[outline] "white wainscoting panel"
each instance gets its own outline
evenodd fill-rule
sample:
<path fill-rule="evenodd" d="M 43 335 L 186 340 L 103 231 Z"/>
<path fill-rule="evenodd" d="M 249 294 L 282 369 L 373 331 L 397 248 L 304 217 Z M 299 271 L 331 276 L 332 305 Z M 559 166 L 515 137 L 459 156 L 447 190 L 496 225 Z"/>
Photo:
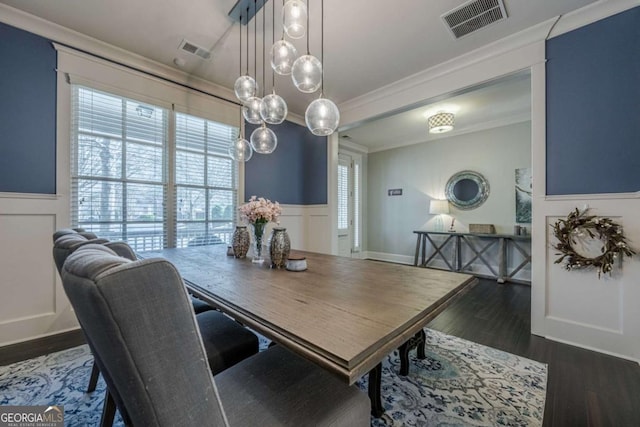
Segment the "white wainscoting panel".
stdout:
<path fill-rule="evenodd" d="M 0 234 L 2 242 L 0 249 L 0 337 L 0 346 L 28 340 L 73 329 L 78 327 L 76 318 L 65 295 L 52 258 L 52 235 L 55 230 L 62 227 L 60 220 L 66 221 L 67 217 L 66 198 L 59 198 L 54 195 L 34 195 L 4 193 L 0 195 Z"/>
<path fill-rule="evenodd" d="M 557 251 L 551 247 L 556 241 L 550 226 L 576 208 L 590 207 L 590 214 L 611 218 L 622 225 L 632 248 L 640 251 L 640 218 L 637 213 L 640 209 L 640 197 L 623 194 L 611 196 L 593 195 L 539 198 L 534 214 L 540 215 L 540 222 L 545 224 L 545 246 L 533 254 L 546 258 L 543 280 L 537 280 L 532 289 L 532 316 L 534 332 L 548 338 L 636 361 L 640 361 L 640 311 L 636 308 L 640 297 L 640 262 L 637 255 L 615 264 L 612 276 L 602 275 L 599 279 L 595 269 L 566 271 L 562 265 L 553 263 L 558 258 Z"/>
<path fill-rule="evenodd" d="M 328 205 L 281 205 L 283 213 L 280 217 L 280 226 L 286 228 L 291 241 L 291 246 L 292 250 L 301 250 L 331 254 L 331 241 L 332 231 L 330 226 L 329 209 Z M 269 235 L 274 225 L 270 223 L 266 231 Z"/>

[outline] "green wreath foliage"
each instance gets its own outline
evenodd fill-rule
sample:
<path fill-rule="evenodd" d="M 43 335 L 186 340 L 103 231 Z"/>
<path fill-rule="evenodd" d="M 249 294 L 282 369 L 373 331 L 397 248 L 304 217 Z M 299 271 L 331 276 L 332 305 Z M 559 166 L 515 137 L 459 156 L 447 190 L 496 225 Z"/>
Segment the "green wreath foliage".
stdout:
<path fill-rule="evenodd" d="M 631 257 L 635 252 L 629 247 L 620 225 L 614 222 L 609 218 L 587 215 L 587 210 L 581 211 L 577 208 L 566 217 L 566 219 L 560 219 L 552 226 L 554 235 L 558 241 L 553 248 L 559 251 L 560 257 L 554 262 L 558 264 L 563 263 L 566 270 L 592 267 L 597 269 L 599 279 L 602 273 L 611 273 L 615 260 L 624 255 Z M 572 245 L 575 241 L 575 236 L 579 233 L 587 233 L 589 237 L 603 241 L 602 254 L 593 258 L 587 258 L 577 253 Z"/>

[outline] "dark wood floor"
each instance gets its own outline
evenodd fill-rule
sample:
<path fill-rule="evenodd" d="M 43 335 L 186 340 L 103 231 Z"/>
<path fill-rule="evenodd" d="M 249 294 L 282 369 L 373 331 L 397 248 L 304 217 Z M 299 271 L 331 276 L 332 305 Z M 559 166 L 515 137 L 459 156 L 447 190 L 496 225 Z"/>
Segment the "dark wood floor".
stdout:
<path fill-rule="evenodd" d="M 428 327 L 475 342 L 548 364 L 548 381 L 544 423 L 545 427 L 600 426 L 631 427 L 640 426 L 640 364 L 544 339 L 530 334 L 530 286 L 512 284 L 500 285 L 494 281 L 482 279 L 479 284 L 439 315 Z M 28 343 L 18 344 L 0 349 L 0 365 L 33 357 L 77 345 L 83 341 L 81 333 L 77 331 Z"/>
<path fill-rule="evenodd" d="M 562 427 L 573 426 L 608 426 L 625 427 L 640 426 L 640 364 L 544 339 L 530 334 L 530 286 L 512 284 L 500 285 L 494 281 L 481 279 L 478 285 L 439 315 L 428 327 L 475 342 L 548 364 L 548 379 L 544 426 Z"/>

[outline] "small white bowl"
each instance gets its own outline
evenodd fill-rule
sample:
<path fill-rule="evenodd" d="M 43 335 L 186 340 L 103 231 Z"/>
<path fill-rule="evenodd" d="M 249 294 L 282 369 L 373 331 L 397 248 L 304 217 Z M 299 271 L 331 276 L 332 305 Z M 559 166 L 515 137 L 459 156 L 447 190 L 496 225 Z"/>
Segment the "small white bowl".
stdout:
<path fill-rule="evenodd" d="M 297 272 L 306 270 L 307 269 L 307 265 L 306 258 L 304 257 L 298 257 L 294 258 L 288 258 L 286 264 L 286 269 L 290 271 L 297 271 Z"/>

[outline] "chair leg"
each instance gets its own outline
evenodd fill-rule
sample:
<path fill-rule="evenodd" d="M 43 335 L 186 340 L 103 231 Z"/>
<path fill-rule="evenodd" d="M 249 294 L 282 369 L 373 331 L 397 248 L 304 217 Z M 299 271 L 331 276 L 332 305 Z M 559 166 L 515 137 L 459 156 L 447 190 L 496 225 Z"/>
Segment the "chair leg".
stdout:
<path fill-rule="evenodd" d="M 97 384 L 100 372 L 98 366 L 94 360 L 93 364 L 89 382 L 87 389 L 88 394 L 89 393 L 95 391 Z"/>
<path fill-rule="evenodd" d="M 108 389 L 107 389 L 105 393 L 104 405 L 101 419 L 100 423 L 100 427 L 112 427 L 113 423 L 115 417 L 116 407 L 115 403 Z"/>

